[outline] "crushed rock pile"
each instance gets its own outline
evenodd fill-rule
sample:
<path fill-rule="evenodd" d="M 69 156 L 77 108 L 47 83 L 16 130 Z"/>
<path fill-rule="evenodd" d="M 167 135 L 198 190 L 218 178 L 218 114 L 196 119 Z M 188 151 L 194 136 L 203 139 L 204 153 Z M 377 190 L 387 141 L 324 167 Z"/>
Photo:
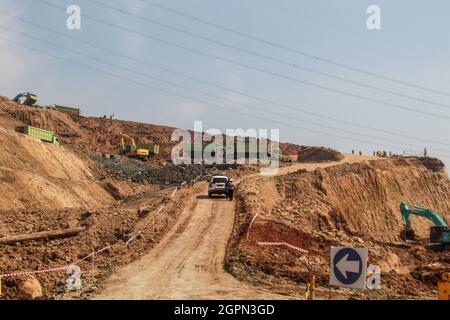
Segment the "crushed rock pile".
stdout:
<path fill-rule="evenodd" d="M 124 157 L 118 156 L 109 157 L 97 154 L 92 157 L 116 179 L 137 183 L 149 183 L 162 186 L 173 186 L 182 184 L 183 182 L 190 183 L 197 179 L 203 178 L 214 174 L 231 170 L 239 170 L 241 166 L 237 164 L 227 165 L 177 165 L 155 166 L 151 166 L 141 161 Z"/>

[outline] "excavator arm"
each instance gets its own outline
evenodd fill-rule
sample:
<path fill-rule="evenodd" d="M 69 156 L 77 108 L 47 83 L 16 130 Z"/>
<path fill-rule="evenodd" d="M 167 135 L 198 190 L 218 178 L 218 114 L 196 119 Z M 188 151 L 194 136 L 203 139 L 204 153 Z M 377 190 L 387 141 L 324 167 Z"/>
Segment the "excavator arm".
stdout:
<path fill-rule="evenodd" d="M 437 226 L 444 227 L 448 227 L 447 224 L 443 218 L 437 213 L 429 209 L 419 206 L 415 205 L 410 209 L 406 203 L 402 203 L 400 207 L 401 212 L 402 214 L 402 218 L 405 225 L 410 227 L 411 223 L 410 221 L 411 219 L 411 215 L 415 215 L 420 216 L 426 218 L 430 220 Z"/>
<path fill-rule="evenodd" d="M 121 146 L 122 150 L 124 150 L 126 149 L 126 145 L 125 140 L 126 139 L 130 141 L 130 145 L 133 150 L 135 150 L 137 148 L 136 145 L 134 138 L 133 138 L 126 134 L 122 133 L 120 133 L 121 142 Z"/>
<path fill-rule="evenodd" d="M 12 99 L 15 102 L 20 103 L 20 99 L 23 98 L 25 98 L 23 104 L 29 106 L 33 106 L 37 101 L 38 100 L 37 95 L 29 92 L 27 93 L 21 93 Z"/>

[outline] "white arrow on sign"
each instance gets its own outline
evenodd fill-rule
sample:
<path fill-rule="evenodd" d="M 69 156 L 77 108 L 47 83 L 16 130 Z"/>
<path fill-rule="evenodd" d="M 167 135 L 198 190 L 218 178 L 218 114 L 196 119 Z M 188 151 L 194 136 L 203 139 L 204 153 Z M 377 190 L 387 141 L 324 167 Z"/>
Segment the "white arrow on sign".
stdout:
<path fill-rule="evenodd" d="M 347 272 L 358 273 L 359 271 L 360 266 L 360 262 L 358 261 L 349 261 L 348 258 L 349 254 L 348 254 L 343 257 L 342 257 L 338 263 L 336 263 L 336 267 L 345 278 L 347 279 Z"/>

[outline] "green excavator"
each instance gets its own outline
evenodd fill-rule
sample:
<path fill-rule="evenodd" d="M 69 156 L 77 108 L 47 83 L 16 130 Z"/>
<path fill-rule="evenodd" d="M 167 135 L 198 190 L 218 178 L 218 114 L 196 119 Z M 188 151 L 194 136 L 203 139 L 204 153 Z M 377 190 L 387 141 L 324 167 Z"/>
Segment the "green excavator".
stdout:
<path fill-rule="evenodd" d="M 22 103 L 24 105 L 30 106 L 34 106 L 37 103 L 38 99 L 37 95 L 30 92 L 26 92 L 28 93 L 21 93 L 12 99 L 14 102 L 21 103 L 21 99 L 24 98 L 25 98 Z"/>
<path fill-rule="evenodd" d="M 401 213 L 404 224 L 404 228 L 399 236 L 404 240 L 414 240 L 415 234 L 412 228 L 411 223 L 411 215 L 415 215 L 426 218 L 432 221 L 435 225 L 430 227 L 430 241 L 434 243 L 439 243 L 445 245 L 450 244 L 450 229 L 447 224 L 443 217 L 442 217 L 437 213 L 429 209 L 419 206 L 415 205 L 410 209 L 406 203 L 401 203 L 400 208 Z"/>

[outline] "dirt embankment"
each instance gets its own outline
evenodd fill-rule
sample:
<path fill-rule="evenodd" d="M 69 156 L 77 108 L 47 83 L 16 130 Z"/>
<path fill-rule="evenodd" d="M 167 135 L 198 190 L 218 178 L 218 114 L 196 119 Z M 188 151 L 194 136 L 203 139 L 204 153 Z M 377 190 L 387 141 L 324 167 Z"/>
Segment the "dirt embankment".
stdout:
<path fill-rule="evenodd" d="M 2 147 L 0 151 L 0 187 L 2 191 L 2 197 L 0 197 L 0 210 L 31 208 L 52 208 L 100 206 L 106 204 L 111 203 L 112 197 L 104 188 L 101 182 L 96 179 L 101 173 L 91 159 L 75 153 L 66 147 L 48 144 L 0 127 L 0 143 Z"/>
<path fill-rule="evenodd" d="M 369 248 L 369 263 L 380 265 L 382 274 L 383 290 L 370 293 L 375 297 L 396 298 L 433 297 L 432 292 L 441 273 L 450 268 L 450 255 L 448 251 L 436 252 L 427 247 L 430 223 L 424 219 L 413 217 L 413 226 L 420 238 L 420 242 L 402 243 L 399 238 L 402 223 L 399 206 L 402 201 L 431 208 L 440 213 L 446 220 L 450 222 L 450 181 L 443 165 L 439 160 L 427 158 L 401 158 L 369 161 L 363 163 L 338 165 L 309 172 L 301 171 L 274 179 L 262 178 L 242 183 L 238 189 L 237 218 L 226 264 L 228 270 L 239 279 L 265 283 L 281 282 L 304 283 L 308 278 L 310 268 L 316 275 L 321 285 L 327 285 L 330 246 L 345 245 Z M 284 241 L 311 251 L 308 257 L 291 250 L 258 246 L 257 241 Z M 252 227 L 247 241 L 246 234 L 251 219 L 257 212 L 259 214 Z"/>

